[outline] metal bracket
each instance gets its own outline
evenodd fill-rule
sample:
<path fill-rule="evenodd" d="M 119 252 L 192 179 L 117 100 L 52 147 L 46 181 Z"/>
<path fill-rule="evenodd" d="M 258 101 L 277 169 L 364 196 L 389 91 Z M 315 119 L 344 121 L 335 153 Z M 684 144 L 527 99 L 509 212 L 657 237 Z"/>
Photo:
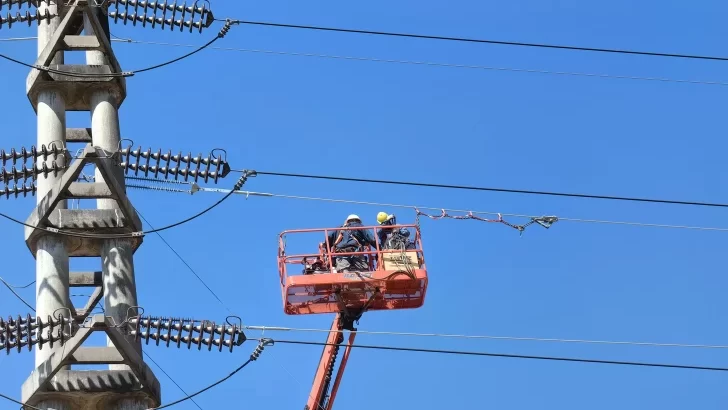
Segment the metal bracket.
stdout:
<path fill-rule="evenodd" d="M 61 73 L 50 73 L 46 70 L 32 69 L 26 80 L 26 93 L 37 114 L 37 97 L 39 92 L 50 87 L 65 94 L 66 111 L 90 111 L 89 89 L 101 85 L 109 88 L 117 106 L 121 105 L 126 96 L 126 85 L 125 78 L 121 76 L 122 71 L 100 21 L 94 12 L 94 7 L 85 0 L 76 0 L 68 7 L 60 24 L 36 61 L 34 66 L 73 73 L 72 77 Z M 58 51 L 81 51 L 83 50 L 99 50 L 105 54 L 107 65 L 50 65 Z M 84 27 L 84 15 L 94 30 L 93 35 L 78 36 L 79 29 Z M 113 76 L 100 76 L 114 73 Z"/>
<path fill-rule="evenodd" d="M 118 169 L 111 163 L 116 160 L 110 152 L 88 145 L 78 159 L 71 164 L 61 178 L 55 183 L 33 211 L 25 222 L 34 228 L 26 226 L 25 231 L 26 244 L 35 256 L 37 249 L 36 245 L 38 238 L 51 233 L 33 227 L 50 227 L 71 231 L 93 231 L 98 234 L 109 233 L 128 233 L 142 231 L 142 223 L 121 186 L 114 176 Z M 119 209 L 81 209 L 77 210 L 55 209 L 60 201 L 72 198 L 111 198 L 117 202 Z M 101 239 L 87 238 L 67 237 L 66 245 L 70 256 L 100 256 Z M 87 163 L 94 163 L 104 178 L 104 183 L 86 183 L 76 182 L 84 167 Z M 142 236 L 130 238 L 134 252 L 141 244 Z"/>
<path fill-rule="evenodd" d="M 152 408 L 161 405 L 161 394 L 160 383 L 135 349 L 126 339 L 120 328 L 102 315 L 94 315 L 85 327 L 80 328 L 76 334 L 33 371 L 22 387 L 22 401 L 28 405 L 32 406 L 61 392 L 69 392 L 88 393 L 88 386 L 106 386 L 116 384 L 115 389 L 121 393 L 134 390 L 146 397 L 150 402 Z M 61 370 L 65 365 L 74 364 L 126 364 L 131 370 L 108 370 L 86 371 Z M 93 332 L 104 331 L 113 344 L 114 348 L 80 347 Z"/>
<path fill-rule="evenodd" d="M 375 288 L 365 305 L 358 309 L 347 307 L 341 298 L 340 292 L 336 292 L 335 296 L 341 307 L 338 318 L 339 322 L 339 326 L 341 329 L 348 330 L 355 333 L 358 329 L 354 327 L 354 323 L 358 323 L 363 314 L 367 311 L 376 297 L 380 295 L 380 291 L 379 288 Z"/>

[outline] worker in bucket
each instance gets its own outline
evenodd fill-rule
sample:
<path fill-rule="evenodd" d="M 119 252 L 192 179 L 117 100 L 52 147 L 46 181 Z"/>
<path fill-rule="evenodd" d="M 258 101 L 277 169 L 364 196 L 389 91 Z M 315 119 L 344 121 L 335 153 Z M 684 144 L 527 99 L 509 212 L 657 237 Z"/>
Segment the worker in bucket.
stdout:
<path fill-rule="evenodd" d="M 344 225 L 344 229 L 340 231 L 334 243 L 335 253 L 363 252 L 366 246 L 376 247 L 376 243 L 373 237 L 369 231 L 362 229 L 353 230 L 345 228 L 363 227 L 361 220 L 358 215 L 352 214 L 347 217 Z M 369 264 L 367 258 L 362 255 L 336 255 L 335 267 L 338 272 L 344 272 L 357 271 L 364 272 L 369 271 Z"/>
<path fill-rule="evenodd" d="M 415 249 L 415 244 L 410 237 L 411 234 L 408 228 L 394 228 L 397 224 L 395 215 L 382 212 L 377 213 L 377 221 L 381 227 L 378 231 L 378 237 L 380 244 L 380 249 L 395 249 L 406 250 Z"/>
<path fill-rule="evenodd" d="M 386 249 L 386 242 L 388 237 L 392 232 L 393 228 L 386 227 L 396 225 L 396 219 L 395 215 L 384 212 L 379 212 L 377 215 L 377 223 L 381 226 L 377 233 L 380 249 Z"/>

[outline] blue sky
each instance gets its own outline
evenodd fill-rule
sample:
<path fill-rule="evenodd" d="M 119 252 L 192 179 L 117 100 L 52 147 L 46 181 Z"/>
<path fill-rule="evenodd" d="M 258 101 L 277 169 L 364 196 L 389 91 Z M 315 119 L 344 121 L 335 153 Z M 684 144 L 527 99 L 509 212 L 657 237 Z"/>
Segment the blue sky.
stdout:
<path fill-rule="evenodd" d="M 182 62 L 128 79 L 128 97 L 121 109 L 122 136 L 146 148 L 198 152 L 224 147 L 234 168 L 633 196 L 727 202 L 724 129 L 727 86 L 702 85 L 352 61 L 210 49 Z M 365 314 L 359 329 L 369 330 L 716 344 L 728 344 L 724 323 L 726 278 L 721 256 L 727 233 L 559 221 L 549 230 L 531 226 L 522 237 L 508 227 L 471 221 L 424 220 L 422 230 L 431 280 L 425 307 L 416 310 Z M 723 373 L 362 350 L 353 351 L 335 406 L 340 409 L 474 407 L 506 409 L 719 409 L 728 404 Z M 698 7 L 675 1 L 613 2 L 593 6 L 574 1 L 490 1 L 306 2 L 213 2 L 216 16 L 279 22 L 695 54 L 728 55 L 725 2 L 705 1 Z M 351 212 L 372 223 L 378 210 L 395 211 L 400 222 L 414 221 L 414 211 L 274 198 L 232 198 L 207 216 L 163 234 L 229 307 L 248 324 L 327 329 L 332 316 L 284 316 L 276 270 L 276 235 L 285 229 L 336 226 Z M 222 47 L 528 69 L 728 82 L 725 63 L 447 42 L 238 26 L 215 45 Z M 551 214 L 567 218 L 724 227 L 725 212 L 719 209 L 332 182 L 259 176 L 245 186 L 253 191 L 520 214 Z M 197 400 L 203 409 L 232 404 L 236 407 L 303 408 L 321 348 L 280 344 L 266 350 L 257 362 Z M 714 350 L 358 335 L 358 343 L 728 367 L 726 352 Z M 222 320 L 229 314 L 154 234 L 149 236 L 135 256 L 139 301 L 148 314 Z M 234 353 L 198 352 L 151 346 L 146 351 L 190 393 L 230 373 L 256 346 L 250 341 Z M 3 149 L 35 144 L 35 115 L 25 96 L 26 68 L 3 61 L 1 116 L 4 126 Z M 130 190 L 131 201 L 156 227 L 181 220 L 220 198 L 217 194 L 184 195 Z M 23 227 L 0 221 L 4 265 L 0 275 L 15 285 L 33 281 L 35 265 L 22 240 Z M 188 49 L 165 46 L 114 43 L 124 70 L 138 69 L 179 56 Z M 34 362 L 26 351 L 0 358 L 0 392 L 16 397 Z M 113 35 L 145 41 L 203 44 L 216 30 L 200 35 L 111 25 Z M 0 42 L 0 52 L 31 62 L 35 55 L 35 42 Z M 35 203 L 31 198 L 0 203 L 1 211 L 24 220 Z M 27 314 L 27 308 L 0 288 L 0 315 Z M 153 364 L 166 403 L 183 395 Z M 325 334 L 270 332 L 265 336 L 324 342 Z M 68 127 L 88 127 L 88 113 L 69 113 Z M 3 38 L 35 35 L 35 29 L 19 27 L 0 32 Z M 96 269 L 97 260 L 73 262 L 72 270 Z M 33 288 L 18 291 L 32 302 Z M 177 406 L 179 410 L 197 408 L 188 401 Z M 219 185 L 225 189 L 235 183 L 233 176 Z M 0 409 L 17 409 L 15 404 L 2 402 Z"/>

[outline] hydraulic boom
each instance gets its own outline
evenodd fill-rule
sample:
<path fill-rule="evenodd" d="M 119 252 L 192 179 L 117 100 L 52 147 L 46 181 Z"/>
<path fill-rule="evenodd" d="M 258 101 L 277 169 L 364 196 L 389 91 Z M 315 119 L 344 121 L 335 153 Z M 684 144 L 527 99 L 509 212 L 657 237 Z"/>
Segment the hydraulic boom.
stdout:
<path fill-rule="evenodd" d="M 340 313 L 336 315 L 333 322 L 315 375 L 311 392 L 307 403 L 303 410 L 331 410 L 340 384 L 356 334 L 356 329 L 352 327 L 351 320 L 346 319 L 347 315 Z M 341 346 L 344 341 L 344 335 L 342 331 L 346 329 L 350 330 L 349 337 L 340 363 L 333 381 L 333 387 L 331 384 L 336 360 Z"/>

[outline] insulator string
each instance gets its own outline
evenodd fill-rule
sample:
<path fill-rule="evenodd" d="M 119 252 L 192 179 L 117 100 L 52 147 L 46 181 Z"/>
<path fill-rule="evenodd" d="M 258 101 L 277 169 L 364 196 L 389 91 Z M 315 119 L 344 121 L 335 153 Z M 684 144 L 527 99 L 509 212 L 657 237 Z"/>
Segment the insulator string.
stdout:
<path fill-rule="evenodd" d="M 149 24 L 153 29 L 158 26 L 162 29 L 168 26 L 171 31 L 178 27 L 180 32 L 187 28 L 191 32 L 196 29 L 201 33 L 203 29 L 209 27 L 215 20 L 206 0 L 200 8 L 196 0 L 192 6 L 188 6 L 184 2 L 181 6 L 175 2 L 171 4 L 167 1 L 123 0 L 113 0 L 113 4 L 117 9 L 109 12 L 109 16 L 116 24 L 120 20 L 125 26 L 129 21 L 135 27 L 139 22 L 143 28 Z M 157 15 L 158 10 L 162 12 L 161 16 Z"/>

